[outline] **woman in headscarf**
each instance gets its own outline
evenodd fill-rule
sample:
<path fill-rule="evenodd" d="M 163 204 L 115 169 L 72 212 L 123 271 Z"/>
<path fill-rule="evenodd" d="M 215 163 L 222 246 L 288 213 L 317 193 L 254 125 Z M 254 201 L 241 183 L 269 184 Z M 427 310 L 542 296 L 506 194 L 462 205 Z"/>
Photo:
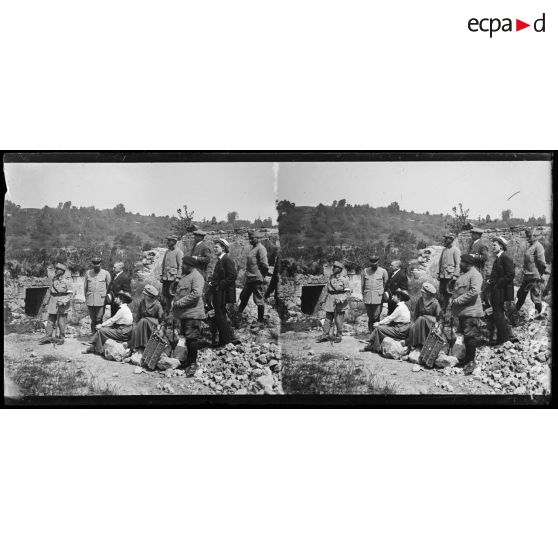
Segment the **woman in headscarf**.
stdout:
<path fill-rule="evenodd" d="M 132 332 L 130 343 L 130 348 L 132 351 L 143 350 L 147 344 L 152 334 L 157 328 L 164 318 L 164 312 L 161 304 L 157 297 L 159 293 L 152 285 L 146 285 L 142 293 L 143 297 L 139 305 L 136 316 L 137 322 Z"/>
<path fill-rule="evenodd" d="M 325 299 L 324 308 L 326 314 L 324 322 L 322 335 L 317 340 L 317 342 L 326 342 L 330 339 L 330 331 L 334 321 L 336 328 L 336 333 L 331 339 L 334 342 L 341 342 L 342 333 L 345 311 L 348 305 L 348 296 L 351 292 L 348 277 L 342 273 L 344 269 L 344 265 L 338 261 L 334 261 L 332 273 L 327 284 L 327 295 Z"/>
<path fill-rule="evenodd" d="M 424 344 L 432 328 L 440 318 L 442 314 L 442 309 L 436 297 L 436 290 L 435 286 L 428 282 L 422 284 L 421 292 L 421 296 L 417 302 L 414 314 L 414 321 L 409 330 L 407 342 L 407 346 L 411 348 L 422 347 Z"/>

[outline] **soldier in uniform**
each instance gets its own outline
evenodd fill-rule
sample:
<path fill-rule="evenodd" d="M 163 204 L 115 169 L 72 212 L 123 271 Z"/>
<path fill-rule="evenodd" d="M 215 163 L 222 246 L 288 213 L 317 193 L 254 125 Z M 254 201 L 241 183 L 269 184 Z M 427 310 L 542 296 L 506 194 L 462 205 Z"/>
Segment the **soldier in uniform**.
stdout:
<path fill-rule="evenodd" d="M 161 292 L 163 306 L 165 313 L 169 313 L 171 308 L 171 304 L 176 286 L 181 277 L 182 271 L 182 266 L 183 252 L 177 247 L 178 237 L 170 234 L 167 238 L 167 250 L 164 255 L 162 265 L 161 275 L 160 279 L 162 284 L 162 294 Z"/>
<path fill-rule="evenodd" d="M 85 273 L 84 288 L 85 297 L 91 321 L 91 333 L 95 334 L 96 330 L 96 326 L 102 322 L 104 315 L 107 295 L 111 281 L 111 277 L 109 272 L 101 268 L 101 257 L 93 257 L 91 261 L 93 267 Z"/>
<path fill-rule="evenodd" d="M 38 344 L 46 344 L 50 343 L 59 344 L 64 344 L 67 319 L 67 314 L 70 308 L 73 291 L 71 281 L 65 278 L 66 266 L 58 262 L 55 267 L 55 274 L 49 289 L 50 293 L 50 298 L 47 305 L 48 318 L 45 337 Z M 58 330 L 58 338 L 56 338 L 56 327 Z"/>
<path fill-rule="evenodd" d="M 351 292 L 349 285 L 349 280 L 347 276 L 342 274 L 345 266 L 340 262 L 336 260 L 333 264 L 333 270 L 326 287 L 327 293 L 324 303 L 324 307 L 326 314 L 324 322 L 322 335 L 317 340 L 317 342 L 324 342 L 330 340 L 330 331 L 334 321 L 336 328 L 336 333 L 332 340 L 335 342 L 341 342 L 341 340 L 345 311 L 348 305 L 348 296 Z"/>
<path fill-rule="evenodd" d="M 542 300 L 541 296 L 543 279 L 542 278 L 546 271 L 546 265 L 544 249 L 541 243 L 534 239 L 532 230 L 526 230 L 526 237 L 528 246 L 524 254 L 523 282 L 518 290 L 516 308 L 519 311 L 524 303 L 528 293 L 535 306 L 536 312 L 535 318 L 540 318 L 542 310 Z"/>
<path fill-rule="evenodd" d="M 479 342 L 480 319 L 484 316 L 481 298 L 483 280 L 480 273 L 474 264 L 475 260 L 471 254 L 464 254 L 460 260 L 460 268 L 461 274 L 456 281 L 453 292 L 451 310 L 454 317 L 458 318 L 459 329 L 464 336 L 465 358 L 459 363 L 466 367 L 466 373 L 470 374 L 474 365 L 474 361 L 476 354 L 476 348 Z"/>
<path fill-rule="evenodd" d="M 242 313 L 249 301 L 250 295 L 253 295 L 253 300 L 257 307 L 258 317 L 258 321 L 263 325 L 265 310 L 265 277 L 267 276 L 269 267 L 267 257 L 267 249 L 260 243 L 261 235 L 257 232 L 253 232 L 249 234 L 249 239 L 252 247 L 247 256 L 245 275 L 245 284 L 240 294 L 239 299 L 240 303 L 238 309 L 239 313 Z"/>
<path fill-rule="evenodd" d="M 388 278 L 388 274 L 386 270 L 378 265 L 379 257 L 376 255 L 370 255 L 370 266 L 364 269 L 361 276 L 362 295 L 368 317 L 368 327 L 370 334 L 373 330 L 372 324 L 378 321 L 381 313 L 383 298 Z"/>
<path fill-rule="evenodd" d="M 211 260 L 211 249 L 204 241 L 206 234 L 206 232 L 199 229 L 193 232 L 195 244 L 192 249 L 191 255 L 196 261 L 196 267 L 203 277 L 206 282 L 207 280 L 207 274 L 208 266 Z"/>
<path fill-rule="evenodd" d="M 192 373 L 196 368 L 199 341 L 201 334 L 201 322 L 206 318 L 203 299 L 204 281 L 203 277 L 196 267 L 196 260 L 191 256 L 184 256 L 181 268 L 181 277 L 177 284 L 172 306 L 173 318 L 180 321 L 180 333 L 186 337 L 187 355 L 186 365 Z"/>
<path fill-rule="evenodd" d="M 468 253 L 474 257 L 474 264 L 484 278 L 485 270 L 485 265 L 489 256 L 489 246 L 482 238 L 484 231 L 477 227 L 471 229 L 472 242 L 469 248 Z"/>
<path fill-rule="evenodd" d="M 460 251 L 458 247 L 453 245 L 455 239 L 455 235 L 451 233 L 447 233 L 444 237 L 445 248 L 443 250 L 440 257 L 438 277 L 439 281 L 439 285 L 440 303 L 443 311 L 446 311 L 451 295 L 451 290 L 452 284 L 459 277 L 460 263 Z"/>

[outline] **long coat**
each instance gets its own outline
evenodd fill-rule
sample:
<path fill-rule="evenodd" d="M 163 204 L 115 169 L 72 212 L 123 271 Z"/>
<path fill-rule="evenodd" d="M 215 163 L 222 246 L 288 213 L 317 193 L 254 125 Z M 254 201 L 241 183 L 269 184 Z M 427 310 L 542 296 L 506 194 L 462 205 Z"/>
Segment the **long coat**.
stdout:
<path fill-rule="evenodd" d="M 130 293 L 131 291 L 131 279 L 126 273 L 122 272 L 118 276 L 114 278 L 109 287 L 109 293 L 113 296 L 113 300 L 119 291 L 124 291 Z"/>
<path fill-rule="evenodd" d="M 408 290 L 408 278 L 405 272 L 401 268 L 396 272 L 392 273 L 387 282 L 386 287 L 386 291 L 389 291 L 389 293 L 394 293 L 397 289 Z"/>
<path fill-rule="evenodd" d="M 102 269 L 97 274 L 92 270 L 88 270 L 85 275 L 84 286 L 85 297 L 87 306 L 96 307 L 105 306 L 105 301 L 111 280 L 110 272 Z"/>
<path fill-rule="evenodd" d="M 49 289 L 50 297 L 47 304 L 47 312 L 50 314 L 65 314 L 69 311 L 72 295 L 72 284 L 70 280 L 63 277 L 62 278 L 54 277 Z"/>
<path fill-rule="evenodd" d="M 483 280 L 481 274 L 476 267 L 472 266 L 469 270 L 458 277 L 455 284 L 452 301 L 452 315 L 456 317 L 483 317 L 484 313 L 482 305 L 481 296 Z"/>
<path fill-rule="evenodd" d="M 204 279 L 200 272 L 195 268 L 189 273 L 181 277 L 177 285 L 173 303 L 173 315 L 175 319 L 205 319 L 205 312 L 203 300 Z"/>
<path fill-rule="evenodd" d="M 340 274 L 336 275 L 331 275 L 326 287 L 327 293 L 324 304 L 324 310 L 327 312 L 344 311 L 348 304 L 348 294 L 350 294 L 348 277 Z"/>
<path fill-rule="evenodd" d="M 224 303 L 234 303 L 236 300 L 236 290 L 235 286 L 236 282 L 237 274 L 236 266 L 234 261 L 228 254 L 224 254 L 217 262 L 213 271 L 211 286 L 214 291 L 218 291 L 224 293 Z"/>
<path fill-rule="evenodd" d="M 473 256 L 475 260 L 474 264 L 484 277 L 484 268 L 489 256 L 489 248 L 486 242 L 482 239 L 478 239 L 478 240 L 472 243 L 469 249 L 469 254 Z"/>
<path fill-rule="evenodd" d="M 500 256 L 496 258 L 493 264 L 489 280 L 492 288 L 503 290 L 503 301 L 510 301 L 514 300 L 514 287 L 513 283 L 515 275 L 515 267 L 512 258 L 504 252 Z"/>
<path fill-rule="evenodd" d="M 380 266 L 374 271 L 370 268 L 365 268 L 361 275 L 362 289 L 363 300 L 364 304 L 372 304 L 374 305 L 381 304 L 383 295 L 388 281 L 388 274 L 386 270 Z"/>
<path fill-rule="evenodd" d="M 210 247 L 202 241 L 194 246 L 190 255 L 196 257 L 196 267 L 200 272 L 205 279 L 207 279 L 207 271 L 209 264 L 211 260 L 211 256 L 212 252 Z"/>

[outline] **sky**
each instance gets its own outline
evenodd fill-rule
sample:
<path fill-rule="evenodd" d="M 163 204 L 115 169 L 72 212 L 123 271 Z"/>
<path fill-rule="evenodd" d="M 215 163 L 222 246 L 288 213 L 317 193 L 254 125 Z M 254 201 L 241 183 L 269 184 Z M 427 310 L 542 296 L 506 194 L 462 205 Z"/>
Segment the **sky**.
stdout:
<path fill-rule="evenodd" d="M 461 202 L 472 219 L 489 214 L 493 218 L 499 217 L 503 209 L 511 209 L 514 216 L 524 218 L 544 215 L 551 221 L 551 164 L 545 161 L 438 162 L 355 162 L 297 163 L 280 163 L 278 199 L 286 199 L 299 205 L 331 204 L 334 200 L 346 199 L 349 204 L 368 204 L 375 207 L 388 205 L 396 200 L 401 208 L 409 211 L 451 214 L 453 206 Z M 521 191 L 508 201 L 507 199 L 517 190 Z"/>
<path fill-rule="evenodd" d="M 189 210 L 194 210 L 194 220 L 215 217 L 219 220 L 225 220 L 228 212 L 237 210 L 239 219 L 276 218 L 275 193 L 276 166 L 272 163 L 225 163 L 11 163 L 4 166 L 8 190 L 7 198 L 22 207 L 57 206 L 59 202 L 71 201 L 74 206 L 94 206 L 101 209 L 113 207 L 122 202 L 127 211 L 140 214 L 175 215 L 178 208 L 186 204 Z"/>

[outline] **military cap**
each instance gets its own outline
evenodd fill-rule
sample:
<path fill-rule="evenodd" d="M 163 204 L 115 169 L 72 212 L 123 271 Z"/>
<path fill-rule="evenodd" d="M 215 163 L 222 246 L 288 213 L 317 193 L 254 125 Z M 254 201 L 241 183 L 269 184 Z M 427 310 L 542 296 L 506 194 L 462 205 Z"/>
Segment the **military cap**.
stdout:
<path fill-rule="evenodd" d="M 67 268 L 64 264 L 60 263 L 58 263 L 55 265 L 55 269 L 60 269 L 64 271 L 64 273 L 67 269 Z"/>
<path fill-rule="evenodd" d="M 473 264 L 475 263 L 475 259 L 473 255 L 469 254 L 465 254 L 461 256 L 461 261 L 469 264 Z"/>
<path fill-rule="evenodd" d="M 200 229 L 197 229 L 193 231 L 193 234 L 196 235 L 205 237 L 207 233 L 204 231 Z"/>
<path fill-rule="evenodd" d="M 369 258 L 370 262 L 375 263 L 377 263 L 379 260 L 379 256 L 375 254 L 371 254 Z"/>
<path fill-rule="evenodd" d="M 126 303 L 130 303 L 132 300 L 132 296 L 128 293 L 124 291 L 119 291 L 116 296 Z"/>
<path fill-rule="evenodd" d="M 472 233 L 483 234 L 484 232 L 484 230 L 478 227 L 474 227 L 469 231 Z"/>
<path fill-rule="evenodd" d="M 339 261 L 334 261 L 333 266 L 333 267 L 337 267 L 343 269 L 344 267 L 343 263 Z"/>
<path fill-rule="evenodd" d="M 428 282 L 424 282 L 422 285 L 421 290 L 422 291 L 428 294 L 432 294 L 433 295 L 437 293 L 436 288 L 432 283 Z"/>
<path fill-rule="evenodd" d="M 144 294 L 153 297 L 157 297 L 159 293 L 158 293 L 157 289 L 153 286 L 148 284 L 144 288 L 142 294 Z"/>
<path fill-rule="evenodd" d="M 507 241 L 501 236 L 496 236 L 491 238 L 491 240 L 499 243 L 503 249 L 503 250 L 507 250 Z"/>
<path fill-rule="evenodd" d="M 184 256 L 182 262 L 184 264 L 190 265 L 195 267 L 197 263 L 196 259 L 194 257 L 190 256 Z"/>
<path fill-rule="evenodd" d="M 453 241 L 455 238 L 455 234 L 454 234 L 450 232 L 449 232 L 445 234 L 444 234 L 443 238 L 451 238 Z"/>
<path fill-rule="evenodd" d="M 101 263 L 102 259 L 100 257 L 96 256 L 95 256 L 91 258 L 91 263 L 95 264 L 97 265 Z"/>
<path fill-rule="evenodd" d="M 406 290 L 398 289 L 393 293 L 393 294 L 397 295 L 400 300 L 404 301 L 404 302 L 409 300 L 411 298 Z"/>
<path fill-rule="evenodd" d="M 173 234 L 170 234 L 167 236 L 167 240 L 174 240 L 176 242 L 178 241 L 178 237 L 177 236 Z"/>
<path fill-rule="evenodd" d="M 230 248 L 230 244 L 229 243 L 226 239 L 220 238 L 214 241 L 216 244 L 220 244 L 225 250 L 227 252 L 228 252 Z"/>

